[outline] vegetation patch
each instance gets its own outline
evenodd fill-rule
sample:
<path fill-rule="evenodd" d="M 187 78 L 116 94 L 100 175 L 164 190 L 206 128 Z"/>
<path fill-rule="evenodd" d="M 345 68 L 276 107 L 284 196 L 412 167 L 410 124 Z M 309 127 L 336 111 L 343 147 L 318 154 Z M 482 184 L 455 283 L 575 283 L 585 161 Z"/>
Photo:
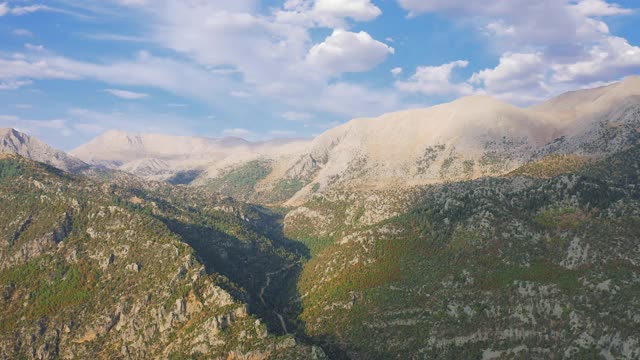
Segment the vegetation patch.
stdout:
<path fill-rule="evenodd" d="M 552 155 L 546 157 L 542 160 L 526 164 L 515 170 L 507 175 L 508 177 L 523 176 L 545 179 L 567 174 L 574 173 L 584 168 L 589 162 L 588 158 L 576 155 Z"/>
<path fill-rule="evenodd" d="M 271 171 L 271 168 L 268 162 L 256 160 L 242 165 L 242 166 L 227 171 L 217 178 L 210 180 L 207 185 L 207 188 L 225 195 L 241 199 L 248 199 L 255 191 L 255 187 L 258 183 L 266 178 Z"/>
<path fill-rule="evenodd" d="M 578 209 L 572 208 L 551 208 L 540 212 L 535 218 L 535 222 L 547 229 L 559 231 L 566 231 L 570 230 L 574 231 L 581 225 L 589 221 L 590 215 Z"/>

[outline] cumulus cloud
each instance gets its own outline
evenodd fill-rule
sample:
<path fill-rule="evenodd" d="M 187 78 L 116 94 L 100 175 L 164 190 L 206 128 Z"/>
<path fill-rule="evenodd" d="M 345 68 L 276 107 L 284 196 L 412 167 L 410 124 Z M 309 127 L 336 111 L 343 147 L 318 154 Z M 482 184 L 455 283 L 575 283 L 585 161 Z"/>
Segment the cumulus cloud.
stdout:
<path fill-rule="evenodd" d="M 593 16 L 603 16 L 622 15 L 631 14 L 633 11 L 630 9 L 626 9 L 617 4 L 612 4 L 607 2 L 603 0 L 583 0 L 574 5 L 575 10 L 581 15 L 590 17 Z"/>
<path fill-rule="evenodd" d="M 369 21 L 374 19 L 381 15 L 382 11 L 369 0 L 287 0 L 283 7 L 284 11 L 278 12 L 278 16 L 280 20 L 307 24 L 313 24 L 330 27 L 346 27 L 347 24 L 346 19 L 351 19 L 357 21 Z"/>
<path fill-rule="evenodd" d="M 311 48 L 307 57 L 307 63 L 311 66 L 322 71 L 332 73 L 357 72 L 362 72 L 370 70 L 385 60 L 388 55 L 394 53 L 394 49 L 381 42 L 374 39 L 367 33 L 363 31 L 355 33 L 337 29 L 333 32 L 325 41 Z"/>
<path fill-rule="evenodd" d="M 604 0 L 541 0 L 537 1 L 521 0 L 504 1 L 482 0 L 470 2 L 463 0 L 398 0 L 399 4 L 413 16 L 431 12 L 441 13 L 457 21 L 462 21 L 477 27 L 491 37 L 493 44 L 502 54 L 496 67 L 476 72 L 469 81 L 489 94 L 520 103 L 526 103 L 556 94 L 570 87 L 578 87 L 597 82 L 608 81 L 640 71 L 640 48 L 630 44 L 624 39 L 612 35 L 602 17 L 631 14 L 631 10 Z"/>
<path fill-rule="evenodd" d="M 414 75 L 407 81 L 397 81 L 395 85 L 397 89 L 403 92 L 416 93 L 420 93 L 426 95 L 469 95 L 474 92 L 473 87 L 469 84 L 465 82 L 452 82 L 453 70 L 457 68 L 464 68 L 468 66 L 469 62 L 464 60 L 459 60 L 438 66 L 428 66 L 418 67 Z"/>
<path fill-rule="evenodd" d="M 134 92 L 125 90 L 115 89 L 105 89 L 104 91 L 112 95 L 123 99 L 132 100 L 136 100 L 143 99 L 149 97 L 149 95 L 145 93 Z"/>
<path fill-rule="evenodd" d="M 561 82 L 570 82 L 587 83 L 620 77 L 640 72 L 640 47 L 630 45 L 626 39 L 610 36 L 590 49 L 589 53 L 582 60 L 572 63 L 559 63 L 553 65 L 554 74 L 552 79 Z"/>
<path fill-rule="evenodd" d="M 544 72 L 545 64 L 541 53 L 507 53 L 502 55 L 497 66 L 492 69 L 486 69 L 473 74 L 471 78 L 471 82 L 479 85 L 483 85 L 486 90 L 494 94 L 500 94 L 512 92 L 530 91 L 539 87 L 545 80 Z"/>
<path fill-rule="evenodd" d="M 287 105 L 293 103 L 297 107 L 315 108 L 319 97 L 331 94 L 330 86 L 346 72 L 367 71 L 382 62 L 393 52 L 392 48 L 374 39 L 367 32 L 353 32 L 346 30 L 336 30 L 328 37 L 319 43 L 314 43 L 311 34 L 313 28 L 331 26 L 319 20 L 316 5 L 333 16 L 363 19 L 370 17 L 363 14 L 376 12 L 369 1 L 348 1 L 317 3 L 313 1 L 299 0 L 287 1 L 282 8 L 270 10 L 267 14 L 258 12 L 254 1 L 223 2 L 173 1 L 161 0 L 144 8 L 151 20 L 151 38 L 159 45 L 184 55 L 195 63 L 213 71 L 221 69 L 228 75 L 242 79 L 239 87 L 249 89 L 254 96 L 270 98 Z M 371 108 L 360 108 L 354 105 L 350 107 L 349 115 L 354 116 L 369 114 Z M 369 93 L 373 97 L 393 95 L 387 92 L 369 88 Z M 396 107 L 387 110 L 397 109 L 397 97 L 391 96 L 382 103 L 387 104 L 394 103 Z M 353 87 L 361 94 L 361 88 Z M 332 4 L 336 7 L 329 11 Z"/>
<path fill-rule="evenodd" d="M 346 18 L 348 17 L 358 21 L 366 21 L 371 20 L 381 15 L 382 11 L 369 0 L 316 0 L 315 3 L 314 10 L 320 17 Z"/>

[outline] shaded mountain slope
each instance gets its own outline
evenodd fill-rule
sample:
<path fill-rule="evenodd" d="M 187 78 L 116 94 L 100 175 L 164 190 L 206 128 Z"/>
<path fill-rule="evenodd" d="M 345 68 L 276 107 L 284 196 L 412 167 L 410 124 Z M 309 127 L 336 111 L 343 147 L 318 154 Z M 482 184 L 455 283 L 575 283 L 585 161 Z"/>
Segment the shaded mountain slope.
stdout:
<path fill-rule="evenodd" d="M 309 335 L 330 337 L 354 359 L 429 358 L 448 359 L 471 358 L 609 358 L 632 359 L 640 356 L 640 333 L 638 329 L 640 306 L 640 200 L 640 147 L 637 142 L 603 160 L 582 163 L 567 173 L 557 174 L 556 166 L 532 165 L 505 178 L 491 178 L 418 188 L 407 197 L 416 199 L 414 206 L 390 192 L 377 192 L 363 197 L 369 201 L 345 201 L 353 195 L 320 196 L 287 216 L 285 231 L 292 236 L 300 236 L 318 254 L 304 266 L 299 283 L 303 309 L 302 317 Z M 372 214 L 381 213 L 381 206 L 387 211 L 372 222 Z"/>
<path fill-rule="evenodd" d="M 0 355 L 7 358 L 186 358 L 282 358 L 294 359 L 309 357 L 323 358 L 321 349 L 297 345 L 291 337 L 274 337 L 268 333 L 266 326 L 250 314 L 241 296 L 233 296 L 229 291 L 242 288 L 217 272 L 209 271 L 199 261 L 200 255 L 159 218 L 159 213 L 144 198 L 142 191 L 130 188 L 135 179 L 123 177 L 119 183 L 101 183 L 67 174 L 45 165 L 29 161 L 15 155 L 3 154 L 0 159 L 0 281 L 2 285 Z M 220 234 L 229 238 L 234 231 L 242 231 L 243 223 L 235 220 L 235 212 L 230 221 L 240 229 L 222 228 Z M 147 190 L 161 191 L 168 185 L 144 184 Z"/>

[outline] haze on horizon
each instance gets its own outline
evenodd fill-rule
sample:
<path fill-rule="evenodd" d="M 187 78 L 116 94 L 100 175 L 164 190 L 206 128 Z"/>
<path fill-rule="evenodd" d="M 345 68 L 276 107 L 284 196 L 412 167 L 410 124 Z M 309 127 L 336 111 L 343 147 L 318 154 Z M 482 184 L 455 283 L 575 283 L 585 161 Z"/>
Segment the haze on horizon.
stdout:
<path fill-rule="evenodd" d="M 566 91 L 605 85 L 640 72 L 640 35 L 636 30 L 639 17 L 635 1 L 575 0 L 510 1 L 497 4 L 493 1 L 400 0 L 383 2 L 378 0 L 300 0 L 272 1 L 242 0 L 231 3 L 164 0 L 157 1 L 139 0 L 77 1 L 69 0 L 33 1 L 6 0 L 0 3 L 0 105 L 0 127 L 17 128 L 67 151 L 110 129 L 212 137 L 235 136 L 255 141 L 282 137 L 299 138 L 315 136 L 350 119 L 446 102 L 468 95 L 486 94 L 518 106 L 529 106 Z"/>

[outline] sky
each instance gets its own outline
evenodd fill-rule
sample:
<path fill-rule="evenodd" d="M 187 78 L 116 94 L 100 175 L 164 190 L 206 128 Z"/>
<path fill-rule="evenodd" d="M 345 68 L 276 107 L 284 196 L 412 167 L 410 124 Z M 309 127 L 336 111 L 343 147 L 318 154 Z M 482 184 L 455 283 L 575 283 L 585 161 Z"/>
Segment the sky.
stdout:
<path fill-rule="evenodd" d="M 640 0 L 571 0 L 197 0 L 0 0 L 0 127 L 15 127 L 67 151 L 111 129 L 212 137 L 235 136 L 257 141 L 286 137 L 312 137 L 355 117 L 371 117 L 403 109 L 429 106 L 471 95 L 490 95 L 518 106 L 528 106 L 566 91 L 605 85 L 640 72 Z"/>

